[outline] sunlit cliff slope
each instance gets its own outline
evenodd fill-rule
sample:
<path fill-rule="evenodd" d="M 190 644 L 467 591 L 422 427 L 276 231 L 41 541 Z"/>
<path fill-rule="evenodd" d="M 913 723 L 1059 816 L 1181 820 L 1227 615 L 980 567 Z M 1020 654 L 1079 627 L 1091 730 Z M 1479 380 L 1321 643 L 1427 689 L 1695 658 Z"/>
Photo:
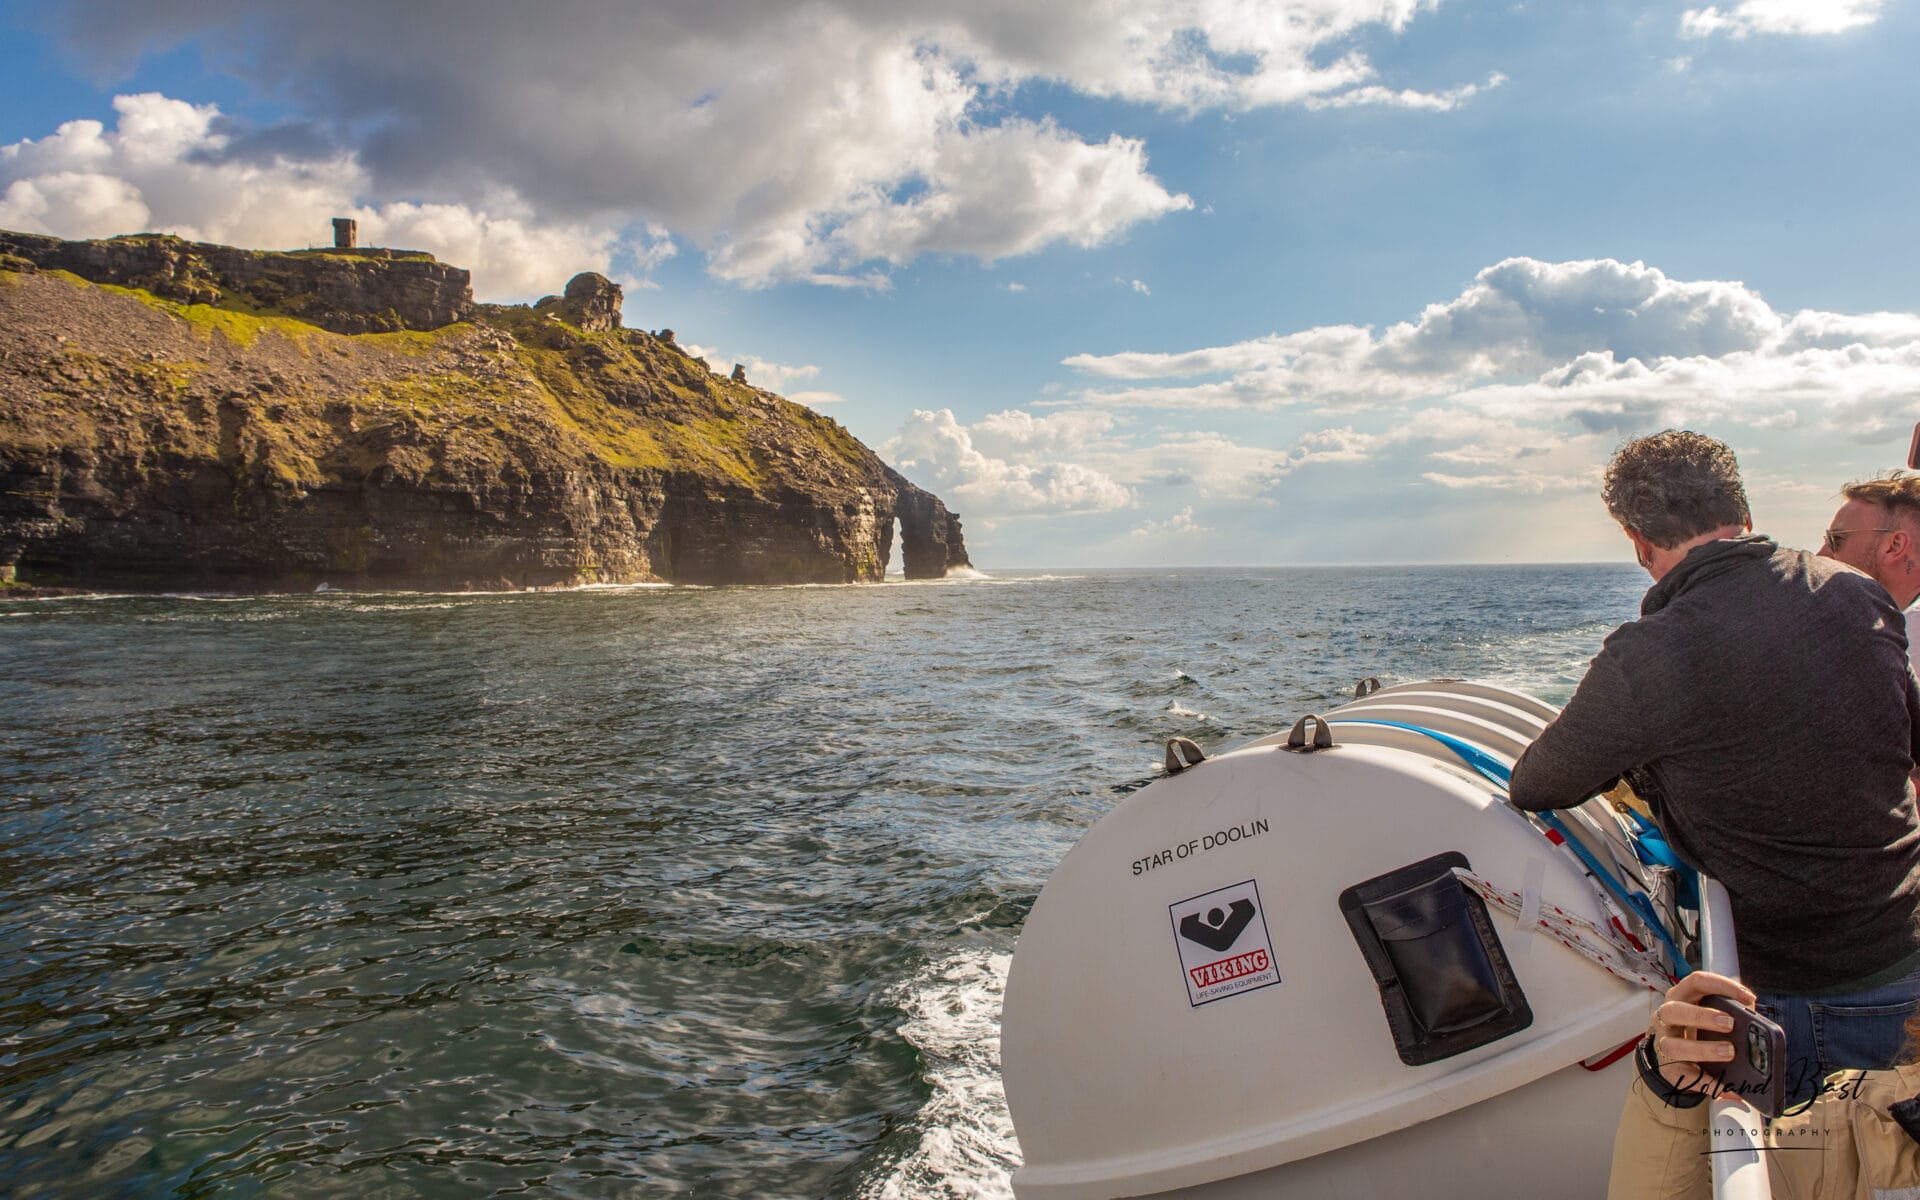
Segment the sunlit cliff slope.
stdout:
<path fill-rule="evenodd" d="M 620 328 L 618 287 L 592 274 L 532 308 L 474 304 L 466 272 L 408 252 L 368 250 L 271 253 L 197 244 L 151 235 L 79 243 L 0 231 L 0 583 L 144 589 L 280 590 L 318 587 L 498 588 L 604 582 L 782 583 L 880 581 L 899 520 L 906 577 L 931 578 L 968 563 L 958 520 L 936 497 L 911 485 L 832 419 L 707 367 L 660 333 Z"/>

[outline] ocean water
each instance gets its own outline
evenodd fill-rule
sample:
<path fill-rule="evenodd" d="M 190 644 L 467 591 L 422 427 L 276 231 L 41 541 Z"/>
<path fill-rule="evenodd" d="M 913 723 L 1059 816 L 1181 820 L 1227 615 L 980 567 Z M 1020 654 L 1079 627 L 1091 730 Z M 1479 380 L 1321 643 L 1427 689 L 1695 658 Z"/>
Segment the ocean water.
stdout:
<path fill-rule="evenodd" d="M 997 1074 L 998 999 L 1021 922 L 1053 866 L 1099 815 L 1156 777 L 1166 736 L 1229 747 L 1341 703 L 1359 678 L 1473 677 L 1564 701 L 1608 629 L 1635 614 L 1646 576 L 1629 566 L 1000 573 L 931 583 L 742 589 L 625 588 L 482 596 L 346 594 L 262 598 L 116 597 L 0 602 L 0 1190 L 17 1197 L 581 1196 L 1006 1197 L 1019 1153 Z"/>

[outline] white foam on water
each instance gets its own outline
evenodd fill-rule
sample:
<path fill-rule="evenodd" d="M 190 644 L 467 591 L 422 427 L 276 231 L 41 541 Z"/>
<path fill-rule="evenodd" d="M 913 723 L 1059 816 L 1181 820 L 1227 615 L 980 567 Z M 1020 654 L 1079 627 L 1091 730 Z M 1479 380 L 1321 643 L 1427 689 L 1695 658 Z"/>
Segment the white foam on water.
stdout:
<path fill-rule="evenodd" d="M 933 1095 L 910 1123 L 919 1135 L 919 1142 L 882 1178 L 861 1189 L 862 1200 L 1012 1200 L 1011 1174 L 1021 1160 L 1001 1081 L 999 1057 L 999 1015 L 1011 954 L 976 949 L 934 964 L 897 990 L 895 999 L 910 1016 L 900 1033 L 921 1052 Z"/>
<path fill-rule="evenodd" d="M 1209 720 L 1208 714 L 1186 707 L 1177 700 L 1169 703 L 1165 710 L 1170 716 L 1193 719 L 1198 722 L 1205 722 Z"/>
<path fill-rule="evenodd" d="M 959 581 L 978 580 L 989 580 L 993 577 L 977 569 L 970 567 L 952 567 L 945 572 L 944 579 Z"/>
<path fill-rule="evenodd" d="M 643 591 L 675 588 L 675 583 L 655 582 L 616 583 L 587 583 L 563 588 L 545 589 L 548 590 L 589 592 L 602 591 Z"/>

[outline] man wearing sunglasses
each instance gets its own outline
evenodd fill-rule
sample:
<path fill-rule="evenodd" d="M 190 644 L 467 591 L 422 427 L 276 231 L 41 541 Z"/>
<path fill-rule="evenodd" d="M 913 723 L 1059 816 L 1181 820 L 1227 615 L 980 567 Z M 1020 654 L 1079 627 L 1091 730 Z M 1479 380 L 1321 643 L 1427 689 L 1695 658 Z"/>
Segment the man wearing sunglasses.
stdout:
<path fill-rule="evenodd" d="M 1909 774 L 1920 751 L 1920 690 L 1907 663 L 1901 618 L 1887 590 L 1855 571 L 1751 533 L 1750 511 L 1733 453 L 1723 442 L 1691 432 L 1672 430 L 1623 444 L 1607 468 L 1601 496 L 1654 582 L 1641 603 L 1642 616 L 1611 633 L 1566 707 L 1515 763 L 1509 796 L 1518 808 L 1534 810 L 1572 807 L 1624 777 L 1649 804 L 1669 842 L 1685 860 L 1725 884 L 1731 898 L 1743 980 L 1788 1034 L 1789 1087 L 1805 1096 L 1829 1070 L 1890 1066 L 1905 1041 L 1904 1021 L 1920 998 L 1920 819 Z M 1837 521 L 1832 537 L 1845 553 L 1897 524 L 1883 512 Z"/>
<path fill-rule="evenodd" d="M 1907 610 L 1920 595 L 1920 473 L 1899 472 L 1880 478 L 1847 484 L 1841 491 L 1845 501 L 1831 521 L 1819 553 L 1869 574 L 1884 587 L 1897 607 Z"/>

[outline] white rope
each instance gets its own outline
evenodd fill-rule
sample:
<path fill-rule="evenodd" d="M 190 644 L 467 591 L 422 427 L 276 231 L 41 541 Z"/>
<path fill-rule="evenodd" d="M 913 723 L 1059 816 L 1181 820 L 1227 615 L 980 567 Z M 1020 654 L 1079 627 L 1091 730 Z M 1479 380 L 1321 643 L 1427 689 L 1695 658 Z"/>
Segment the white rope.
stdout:
<path fill-rule="evenodd" d="M 1533 924 L 1567 947 L 1619 978 L 1663 995 L 1673 982 L 1652 952 L 1638 949 L 1614 931 L 1541 900 Z M 1455 867 L 1452 873 L 1489 904 L 1518 920 L 1526 907 L 1526 898 L 1521 893 L 1499 888 L 1465 868 Z"/>

